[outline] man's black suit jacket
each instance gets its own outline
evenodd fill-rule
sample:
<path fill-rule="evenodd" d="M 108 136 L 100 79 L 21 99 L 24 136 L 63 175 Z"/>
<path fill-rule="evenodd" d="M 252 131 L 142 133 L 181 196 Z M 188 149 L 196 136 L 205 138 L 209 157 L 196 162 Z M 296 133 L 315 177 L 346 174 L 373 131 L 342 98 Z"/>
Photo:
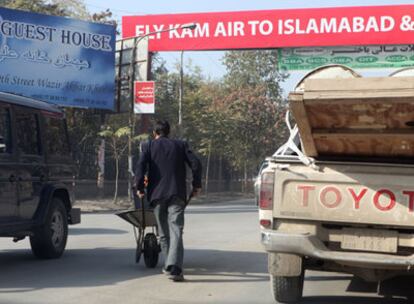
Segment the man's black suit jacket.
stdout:
<path fill-rule="evenodd" d="M 135 178 L 136 188 L 139 192 L 144 192 L 144 175 L 148 175 L 147 197 L 150 202 L 161 199 L 165 199 L 176 196 L 186 201 L 187 197 L 186 190 L 186 163 L 191 168 L 193 179 L 192 184 L 193 188 L 201 188 L 201 180 L 202 170 L 200 161 L 189 148 L 187 142 L 180 140 L 173 140 L 163 136 L 142 145 L 142 149 L 139 160 L 137 165 Z"/>

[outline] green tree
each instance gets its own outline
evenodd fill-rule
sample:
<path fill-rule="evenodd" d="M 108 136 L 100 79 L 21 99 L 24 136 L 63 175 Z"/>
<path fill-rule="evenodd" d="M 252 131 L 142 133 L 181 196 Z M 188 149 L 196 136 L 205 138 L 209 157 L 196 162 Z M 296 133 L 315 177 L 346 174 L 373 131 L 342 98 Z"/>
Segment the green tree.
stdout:
<path fill-rule="evenodd" d="M 155 106 L 156 110 L 153 119 L 164 119 L 168 120 L 172 127 L 172 129 L 175 133 L 178 120 L 178 95 L 179 75 L 176 73 L 172 73 L 167 70 L 165 61 L 159 58 L 159 56 L 153 56 L 153 67 L 152 74 L 153 78 L 156 83 L 156 104 Z"/>
<path fill-rule="evenodd" d="M 224 78 L 226 96 L 224 100 L 223 112 L 227 114 L 229 132 L 233 134 L 229 140 L 230 152 L 226 155 L 235 168 L 243 172 L 245 183 L 250 172 L 255 170 L 264 157 L 272 154 L 285 138 L 286 130 L 282 122 L 286 108 L 286 102 L 281 96 L 280 82 L 286 77 L 277 71 L 277 52 L 272 50 L 264 51 L 241 51 L 227 52 L 224 57 L 223 62 L 227 68 L 227 72 Z"/>
<path fill-rule="evenodd" d="M 88 10 L 83 0 L 49 0 L 51 1 L 43 0 L 0 0 L 0 6 L 4 7 L 32 12 L 47 14 L 51 15 L 71 17 L 78 19 L 96 21 L 94 22 L 108 23 L 116 25 L 116 21 L 112 19 L 112 13 L 109 9 L 99 12 L 91 14 Z"/>
<path fill-rule="evenodd" d="M 44 0 L 1 0 L 1 6 L 13 9 L 17 9 L 26 11 L 49 14 L 52 15 L 65 16 L 65 12 L 59 8 L 57 4 L 49 3 Z"/>
<path fill-rule="evenodd" d="M 118 196 L 119 174 L 119 163 L 122 157 L 125 153 L 128 147 L 128 143 L 127 138 L 129 134 L 130 130 L 128 127 L 123 127 L 116 129 L 111 128 L 113 127 L 108 126 L 107 128 L 99 133 L 99 135 L 105 138 L 110 151 L 112 156 L 115 161 L 115 169 L 116 167 L 115 176 L 115 189 L 113 198 L 113 202 L 116 203 Z"/>
<path fill-rule="evenodd" d="M 264 90 L 265 96 L 277 102 L 281 100 L 281 89 L 279 83 L 285 79 L 286 75 L 279 73 L 277 69 L 277 64 L 278 56 L 276 50 L 256 50 L 252 51 L 232 51 L 226 52 L 223 59 L 223 63 L 226 67 L 227 71 L 224 77 L 225 84 L 233 91 L 243 87 L 251 87 L 261 86 Z"/>
<path fill-rule="evenodd" d="M 97 134 L 101 129 L 101 125 L 104 123 L 105 117 L 97 114 L 93 110 L 89 110 L 70 108 L 65 109 L 67 120 L 69 137 L 72 144 L 72 149 L 77 166 L 77 174 L 78 178 L 91 178 L 95 176 L 97 171 L 96 158 L 97 147 L 99 143 L 97 139 Z"/>
<path fill-rule="evenodd" d="M 50 3 L 55 6 L 61 11 L 63 16 L 68 16 L 79 19 L 86 20 L 91 20 L 93 16 L 89 13 L 83 0 L 51 0 Z"/>

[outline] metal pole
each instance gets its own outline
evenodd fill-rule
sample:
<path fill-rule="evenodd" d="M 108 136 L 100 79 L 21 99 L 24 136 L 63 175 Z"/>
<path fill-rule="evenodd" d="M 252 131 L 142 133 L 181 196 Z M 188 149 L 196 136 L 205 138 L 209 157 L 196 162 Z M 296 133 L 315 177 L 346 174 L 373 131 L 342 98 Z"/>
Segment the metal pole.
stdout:
<path fill-rule="evenodd" d="M 183 76 L 184 78 L 183 67 L 183 57 L 184 51 L 181 51 L 180 70 L 180 86 L 179 90 L 178 115 L 178 127 L 179 135 L 182 136 L 182 107 L 183 95 L 184 83 Z"/>
<path fill-rule="evenodd" d="M 140 41 L 148 36 L 146 35 L 137 38 L 134 42 L 133 47 L 131 51 L 131 60 L 128 73 L 129 77 L 130 104 L 129 119 L 128 125 L 130 129 L 128 135 L 128 196 L 131 200 L 133 196 L 131 192 L 132 187 L 133 169 L 132 143 L 132 139 L 134 134 L 135 125 L 134 106 L 134 84 L 135 76 L 134 65 L 136 61 L 136 53 L 137 47 Z"/>

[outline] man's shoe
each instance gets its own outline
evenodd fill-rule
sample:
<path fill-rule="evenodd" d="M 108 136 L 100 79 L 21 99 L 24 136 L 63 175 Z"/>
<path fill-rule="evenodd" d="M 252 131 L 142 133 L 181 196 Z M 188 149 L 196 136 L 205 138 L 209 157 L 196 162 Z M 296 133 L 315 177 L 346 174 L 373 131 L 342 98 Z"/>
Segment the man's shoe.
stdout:
<path fill-rule="evenodd" d="M 171 271 L 169 275 L 169 279 L 173 280 L 175 282 L 179 282 L 184 281 L 184 278 L 182 269 L 176 266 L 172 266 L 171 269 Z"/>
<path fill-rule="evenodd" d="M 163 267 L 162 269 L 162 273 L 167 274 L 165 275 L 170 275 L 171 273 L 171 271 L 172 265 L 168 265 L 167 267 Z"/>

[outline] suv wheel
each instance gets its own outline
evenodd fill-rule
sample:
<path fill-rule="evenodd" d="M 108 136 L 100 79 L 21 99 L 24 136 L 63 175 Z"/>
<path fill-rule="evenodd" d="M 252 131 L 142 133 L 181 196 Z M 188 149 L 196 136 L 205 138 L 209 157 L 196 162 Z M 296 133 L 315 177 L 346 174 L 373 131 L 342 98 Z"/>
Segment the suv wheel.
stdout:
<path fill-rule="evenodd" d="M 59 258 L 63 253 L 65 249 L 67 239 L 68 231 L 67 211 L 61 199 L 54 197 L 49 208 L 45 224 L 34 232 L 34 235 L 30 237 L 30 242 L 33 254 L 39 258 L 46 259 Z"/>

